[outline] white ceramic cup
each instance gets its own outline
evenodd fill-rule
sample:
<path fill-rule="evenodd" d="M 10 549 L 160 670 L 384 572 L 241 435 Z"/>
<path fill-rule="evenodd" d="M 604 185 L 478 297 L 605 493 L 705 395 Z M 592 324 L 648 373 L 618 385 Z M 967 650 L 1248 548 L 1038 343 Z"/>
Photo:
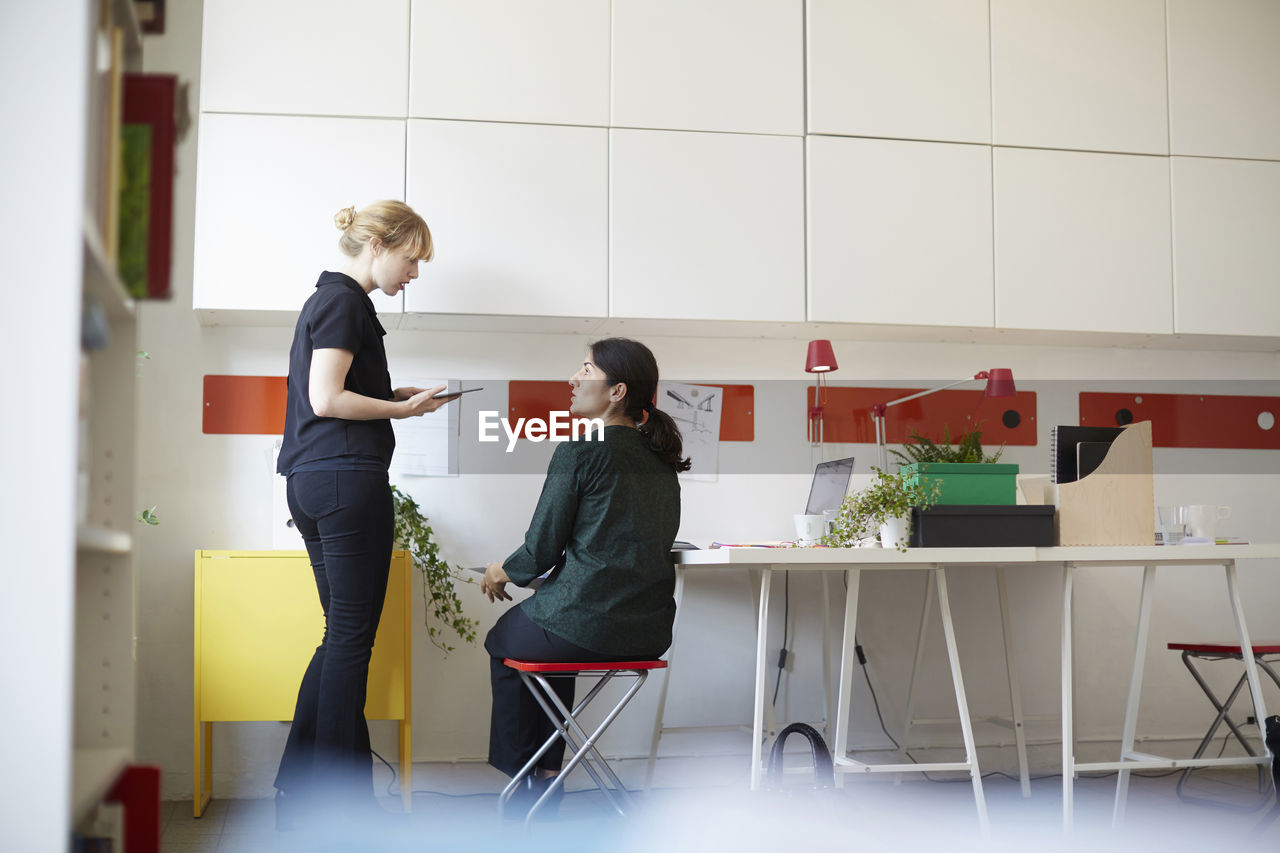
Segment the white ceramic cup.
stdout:
<path fill-rule="evenodd" d="M 797 545 L 808 546 L 816 544 L 826 533 L 826 517 L 821 514 L 797 514 L 793 516 L 794 520 Z"/>
<path fill-rule="evenodd" d="M 1210 505 L 1188 505 L 1186 509 L 1186 521 L 1189 533 L 1192 537 L 1201 537 L 1212 540 L 1216 537 L 1218 522 L 1229 517 L 1231 510 L 1230 506 Z"/>

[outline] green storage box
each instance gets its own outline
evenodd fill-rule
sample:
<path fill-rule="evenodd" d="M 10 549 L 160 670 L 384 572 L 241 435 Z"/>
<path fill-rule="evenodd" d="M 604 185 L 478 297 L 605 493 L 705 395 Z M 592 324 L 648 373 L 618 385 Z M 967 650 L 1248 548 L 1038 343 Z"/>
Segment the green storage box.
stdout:
<path fill-rule="evenodd" d="M 914 463 L 900 467 L 908 486 L 922 481 L 926 483 L 936 481 L 942 484 L 938 505 L 1016 505 L 1016 477 L 1019 465 L 1004 463 Z"/>

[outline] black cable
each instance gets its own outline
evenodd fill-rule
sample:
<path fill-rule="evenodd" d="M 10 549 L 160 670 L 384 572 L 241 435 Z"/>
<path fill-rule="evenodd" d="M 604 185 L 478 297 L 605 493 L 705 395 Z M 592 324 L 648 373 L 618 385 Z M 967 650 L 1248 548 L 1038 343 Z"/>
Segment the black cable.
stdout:
<path fill-rule="evenodd" d="M 388 761 L 375 751 L 371 749 L 371 753 L 386 766 L 392 772 L 392 777 L 386 789 L 388 796 L 395 796 L 393 790 L 397 777 L 397 771 Z"/>
<path fill-rule="evenodd" d="M 775 684 L 775 689 L 771 703 L 776 711 L 777 698 L 779 691 L 781 678 L 785 667 L 788 652 L 787 647 L 788 640 L 787 636 L 789 617 L 789 579 L 790 571 L 785 571 L 784 576 L 784 621 L 783 644 L 779 657 L 777 678 Z"/>
<path fill-rule="evenodd" d="M 896 740 L 889 732 L 884 722 L 882 714 L 874 688 L 870 679 L 866 664 L 866 657 L 855 635 L 855 650 L 863 671 L 864 675 L 873 703 L 882 732 L 886 735 L 893 744 L 895 749 L 901 749 L 900 744 Z"/>

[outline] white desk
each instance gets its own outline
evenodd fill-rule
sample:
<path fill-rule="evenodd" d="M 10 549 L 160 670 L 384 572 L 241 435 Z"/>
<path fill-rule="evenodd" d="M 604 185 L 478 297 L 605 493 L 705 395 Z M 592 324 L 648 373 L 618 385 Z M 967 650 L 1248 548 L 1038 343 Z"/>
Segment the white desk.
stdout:
<path fill-rule="evenodd" d="M 1156 566 L 1187 565 L 1224 568 L 1241 647 L 1252 649 L 1236 582 L 1236 560 L 1280 558 L 1280 545 L 1245 545 L 1241 546 L 1000 548 L 916 548 L 903 553 L 887 549 L 765 548 L 712 549 L 677 553 L 676 562 L 681 570 L 695 567 L 758 570 L 760 575 L 751 772 L 751 788 L 758 788 L 761 782 L 768 665 L 767 632 L 770 587 L 773 571 L 844 571 L 847 590 L 833 752 L 837 773 L 967 770 L 971 777 L 981 831 L 987 833 L 987 814 L 947 592 L 945 569 L 1029 566 L 1060 570 L 1063 578 L 1062 661 L 1063 814 L 1064 827 L 1072 822 L 1074 773 L 1082 770 L 1119 769 L 1116 800 L 1116 820 L 1122 819 L 1129 772 L 1135 769 L 1261 763 L 1270 759 L 1268 754 L 1253 758 L 1174 760 L 1132 752 Z M 936 591 L 966 751 L 966 761 L 953 763 L 871 765 L 848 758 L 848 721 L 855 657 L 854 647 L 860 574 L 863 570 L 930 571 Z M 1076 764 L 1073 753 L 1071 608 L 1074 569 L 1091 566 L 1143 566 L 1144 576 L 1137 623 L 1137 634 L 1120 762 Z M 1258 721 L 1266 717 L 1257 669 L 1251 654 L 1243 655 Z"/>

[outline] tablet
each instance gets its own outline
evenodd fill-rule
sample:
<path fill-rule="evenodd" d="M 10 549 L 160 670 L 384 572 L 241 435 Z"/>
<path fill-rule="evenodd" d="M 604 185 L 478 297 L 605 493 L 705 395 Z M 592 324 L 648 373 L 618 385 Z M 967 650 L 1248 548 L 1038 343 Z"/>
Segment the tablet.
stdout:
<path fill-rule="evenodd" d="M 453 399 L 466 393 L 474 391 L 483 390 L 482 386 L 455 391 L 447 391 L 434 395 L 432 399 L 443 400 Z"/>

